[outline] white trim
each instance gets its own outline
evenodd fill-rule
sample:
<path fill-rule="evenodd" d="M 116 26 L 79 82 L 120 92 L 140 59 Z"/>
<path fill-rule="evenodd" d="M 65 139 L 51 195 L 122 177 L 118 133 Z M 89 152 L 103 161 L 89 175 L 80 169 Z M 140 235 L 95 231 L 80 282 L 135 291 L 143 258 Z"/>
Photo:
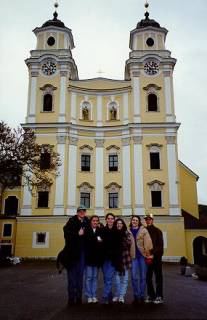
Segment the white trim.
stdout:
<path fill-rule="evenodd" d="M 143 192 L 143 165 L 142 148 L 142 144 L 134 144 L 134 177 L 135 197 L 135 214 L 139 215 L 142 214 L 143 214 L 144 203 Z"/>
<path fill-rule="evenodd" d="M 24 216 L 32 215 L 32 198 L 31 191 L 29 189 L 28 185 L 24 185 L 23 194 L 23 199 L 21 211 L 21 215 Z"/>
<path fill-rule="evenodd" d="M 169 77 L 164 77 L 164 87 L 165 97 L 166 113 L 166 121 L 172 122 L 172 109 L 171 92 L 171 78 Z"/>
<path fill-rule="evenodd" d="M 39 231 L 35 231 L 37 232 L 33 232 L 32 237 L 32 248 L 49 248 L 49 232 Z M 45 242 L 44 244 L 38 244 L 36 241 L 36 235 L 39 233 L 46 233 L 46 237 Z"/>
<path fill-rule="evenodd" d="M 167 236 L 167 231 L 162 231 L 163 237 L 164 250 L 165 248 L 166 250 L 168 245 Z"/>
<path fill-rule="evenodd" d="M 98 95 L 97 98 L 97 126 L 99 127 L 103 126 L 103 122 L 102 107 L 102 96 Z"/>
<path fill-rule="evenodd" d="M 133 77 L 132 81 L 133 85 L 133 90 L 134 106 L 134 121 L 135 123 L 139 123 L 141 122 L 140 115 L 140 81 L 139 77 Z"/>
<path fill-rule="evenodd" d="M 167 262 L 176 262 L 176 263 L 180 261 L 181 256 L 163 256 L 162 259 L 162 261 Z"/>
<path fill-rule="evenodd" d="M 76 102 L 77 94 L 73 92 L 71 94 L 71 120 L 72 124 L 76 124 Z"/>
<path fill-rule="evenodd" d="M 95 199 L 95 207 L 98 208 L 94 210 L 97 211 L 98 211 L 100 215 L 104 215 L 104 196 L 103 192 L 104 188 L 104 148 L 102 147 L 96 147 L 96 180 Z"/>
<path fill-rule="evenodd" d="M 57 153 L 59 153 L 62 165 L 60 166 L 59 170 L 59 174 L 57 178 L 56 179 L 55 199 L 55 205 L 53 211 L 53 215 L 64 215 L 64 191 L 65 173 L 65 165 L 64 167 L 65 161 L 65 144 L 60 144 L 60 142 L 57 146 Z"/>
<path fill-rule="evenodd" d="M 69 149 L 68 166 L 68 187 L 67 204 L 68 202 L 67 209 L 67 215 L 75 215 L 76 213 L 76 183 L 77 159 L 77 146 L 75 145 L 69 145 Z"/>
<path fill-rule="evenodd" d="M 128 207 L 132 205 L 131 200 L 131 175 L 130 156 L 130 144 L 128 145 L 123 145 L 122 148 L 122 163 L 123 183 L 123 209 L 123 214 L 126 215 L 131 215 L 132 213 L 132 211 L 130 207 L 129 209 Z"/>
<path fill-rule="evenodd" d="M 30 98 L 30 105 L 28 119 L 29 122 L 33 123 L 35 122 L 36 104 L 36 97 L 37 81 L 37 77 L 31 77 L 31 81 Z"/>
<path fill-rule="evenodd" d="M 181 214 L 178 201 L 178 190 L 177 179 L 178 181 L 177 174 L 177 165 L 176 148 L 175 144 L 167 144 L 167 154 L 168 170 L 169 190 L 169 201 L 170 211 L 170 215 L 181 215 Z"/>
<path fill-rule="evenodd" d="M 129 123 L 129 100 L 128 93 L 124 93 L 123 96 L 123 105 L 124 103 L 123 110 L 123 124 L 125 125 Z"/>
<path fill-rule="evenodd" d="M 66 76 L 61 76 L 60 89 L 60 105 L 59 116 L 58 121 L 61 122 L 65 122 L 65 111 L 66 95 Z"/>

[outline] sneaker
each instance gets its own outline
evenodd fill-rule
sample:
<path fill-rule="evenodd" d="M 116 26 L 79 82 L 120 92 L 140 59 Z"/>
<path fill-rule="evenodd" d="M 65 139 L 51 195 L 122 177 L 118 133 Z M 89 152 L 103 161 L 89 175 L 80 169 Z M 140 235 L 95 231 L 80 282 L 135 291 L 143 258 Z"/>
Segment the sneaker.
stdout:
<path fill-rule="evenodd" d="M 124 297 L 120 297 L 119 299 L 119 303 L 124 304 L 125 300 L 124 302 Z"/>
<path fill-rule="evenodd" d="M 113 297 L 112 302 L 118 302 L 119 298 L 118 300 L 118 297 Z"/>
<path fill-rule="evenodd" d="M 145 298 L 145 303 L 153 303 L 155 301 L 149 296 L 147 296 L 146 300 Z"/>
<path fill-rule="evenodd" d="M 163 304 L 164 302 L 162 297 L 158 297 L 154 300 L 154 304 Z"/>
<path fill-rule="evenodd" d="M 93 302 L 93 299 L 92 298 L 88 298 L 87 301 L 89 304 Z"/>
<path fill-rule="evenodd" d="M 92 300 L 93 303 L 98 303 L 98 299 L 95 297 L 93 297 Z"/>

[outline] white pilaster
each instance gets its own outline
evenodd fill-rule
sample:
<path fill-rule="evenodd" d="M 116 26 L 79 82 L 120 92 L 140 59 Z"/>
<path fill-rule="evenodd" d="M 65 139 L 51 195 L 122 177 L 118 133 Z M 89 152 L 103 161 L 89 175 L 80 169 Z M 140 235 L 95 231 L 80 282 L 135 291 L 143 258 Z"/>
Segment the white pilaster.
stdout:
<path fill-rule="evenodd" d="M 55 201 L 55 204 L 53 212 L 54 215 L 64 215 L 64 195 L 65 167 L 65 147 L 66 137 L 64 136 L 57 136 L 57 144 L 58 142 L 57 148 L 57 152 L 59 153 L 62 165 L 60 167 L 59 171 L 59 175 L 56 179 Z"/>
<path fill-rule="evenodd" d="M 103 125 L 103 121 L 102 110 L 102 96 L 98 95 L 97 98 L 97 126 L 99 126 L 99 127 Z"/>
<path fill-rule="evenodd" d="M 130 138 L 123 138 L 122 141 L 122 156 L 123 184 L 123 215 L 125 216 L 129 216 L 133 213 L 132 212 L 131 205 L 132 207 L 131 198 L 131 172 L 130 167 L 131 169 L 130 160 Z"/>
<path fill-rule="evenodd" d="M 181 215 L 178 198 L 178 187 L 177 182 L 178 184 L 177 169 L 177 161 L 176 152 L 175 137 L 171 136 L 167 137 L 166 136 L 167 144 L 167 148 L 168 168 L 169 190 L 169 211 L 170 215 Z"/>
<path fill-rule="evenodd" d="M 123 98 L 124 105 L 123 112 L 123 124 L 128 124 L 129 122 L 129 112 L 128 107 L 129 109 L 128 97 L 128 93 L 124 93 Z"/>
<path fill-rule="evenodd" d="M 66 83 L 67 71 L 60 71 L 61 80 L 60 81 L 60 105 L 59 116 L 58 121 L 61 122 L 65 122 L 65 116 L 66 100 Z"/>
<path fill-rule="evenodd" d="M 23 202 L 21 210 L 21 216 L 28 216 L 32 215 L 32 196 L 27 185 L 24 186 L 23 195 Z"/>
<path fill-rule="evenodd" d="M 133 212 L 137 215 L 143 215 L 144 213 L 144 207 L 143 188 L 143 165 L 142 146 L 142 136 L 138 136 L 133 138 L 134 142 L 134 178 L 135 198 L 135 212 Z"/>
<path fill-rule="evenodd" d="M 139 123 L 141 122 L 140 113 L 141 108 L 140 103 L 140 81 L 139 77 L 140 73 L 139 71 L 133 71 L 132 74 L 133 93 L 134 105 L 134 121 L 135 123 Z"/>
<path fill-rule="evenodd" d="M 77 94 L 73 92 L 71 94 L 71 120 L 72 124 L 76 124 L 76 100 Z"/>
<path fill-rule="evenodd" d="M 76 138 L 72 138 L 71 136 L 70 140 L 69 149 L 68 168 L 68 184 L 67 209 L 67 215 L 75 215 L 76 213 L 76 200 L 77 180 L 76 176 L 77 170 L 77 143 L 78 139 Z"/>
<path fill-rule="evenodd" d="M 97 139 L 95 140 L 96 144 L 96 181 L 95 200 L 95 213 L 100 216 L 104 216 L 104 170 L 104 147 L 103 149 L 104 144 L 104 140 L 102 139 Z"/>
<path fill-rule="evenodd" d="M 173 122 L 175 121 L 175 117 L 173 116 L 172 105 L 172 95 L 171 78 L 171 72 L 169 71 L 165 71 L 163 72 L 164 76 L 164 88 L 165 96 L 166 114 L 166 121 L 169 122 Z"/>
<path fill-rule="evenodd" d="M 21 211 L 21 215 L 24 216 L 28 216 L 32 215 L 32 195 L 27 184 L 26 185 L 26 181 L 24 181 L 23 197 L 23 201 Z M 25 172 L 27 169 L 27 165 L 25 168 Z M 30 175 L 31 177 L 31 173 L 27 173 Z"/>
<path fill-rule="evenodd" d="M 38 72 L 36 71 L 31 71 L 31 81 L 30 94 L 30 98 L 29 113 L 27 121 L 30 123 L 35 123 L 35 121 L 36 115 L 35 117 L 36 111 L 36 102 L 37 84 L 37 80 Z"/>

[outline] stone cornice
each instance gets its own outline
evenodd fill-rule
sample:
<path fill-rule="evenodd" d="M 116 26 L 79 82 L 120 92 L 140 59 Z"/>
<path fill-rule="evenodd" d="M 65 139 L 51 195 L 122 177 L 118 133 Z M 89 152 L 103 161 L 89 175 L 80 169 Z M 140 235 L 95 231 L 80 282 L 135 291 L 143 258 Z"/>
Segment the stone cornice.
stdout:
<path fill-rule="evenodd" d="M 176 130 L 178 130 L 180 123 L 175 122 L 169 123 L 135 123 L 131 123 L 124 125 L 108 126 L 99 127 L 95 126 L 91 126 L 81 125 L 69 123 L 60 123 L 54 122 L 56 123 L 25 123 L 20 125 L 24 128 L 30 128 L 34 130 L 39 129 L 47 128 L 56 129 L 63 129 L 68 130 L 66 129 L 88 132 L 95 132 L 93 133 L 100 132 L 98 133 L 103 132 L 101 133 L 108 132 L 118 132 L 122 131 L 124 132 L 135 129 L 175 129 L 175 133 L 176 135 Z"/>

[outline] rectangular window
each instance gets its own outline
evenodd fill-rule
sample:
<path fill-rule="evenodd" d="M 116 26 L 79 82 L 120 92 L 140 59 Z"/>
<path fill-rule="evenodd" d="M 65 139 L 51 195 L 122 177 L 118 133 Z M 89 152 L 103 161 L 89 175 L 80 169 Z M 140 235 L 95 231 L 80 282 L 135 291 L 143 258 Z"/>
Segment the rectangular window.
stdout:
<path fill-rule="evenodd" d="M 109 193 L 109 208 L 118 208 L 118 193 Z"/>
<path fill-rule="evenodd" d="M 40 158 L 40 169 L 43 170 L 50 169 L 51 163 L 51 154 L 47 152 L 43 152 L 45 153 L 41 153 Z"/>
<path fill-rule="evenodd" d="M 152 207 L 162 207 L 162 200 L 161 191 L 151 191 Z"/>
<path fill-rule="evenodd" d="M 7 244 L 9 245 L 7 245 L 3 244 L 5 245 L 1 245 L 0 248 L 1 252 L 1 256 L 7 257 L 12 255 L 12 245 Z"/>
<path fill-rule="evenodd" d="M 118 155 L 109 155 L 109 171 L 118 171 Z"/>
<path fill-rule="evenodd" d="M 150 169 L 160 169 L 160 156 L 159 152 L 154 152 L 152 153 L 151 151 L 150 156 Z"/>
<path fill-rule="evenodd" d="M 80 204 L 85 206 L 86 208 L 90 208 L 90 193 L 81 193 L 80 198 Z"/>
<path fill-rule="evenodd" d="M 81 171 L 90 171 L 90 155 L 81 155 Z"/>
<path fill-rule="evenodd" d="M 36 233 L 36 244 L 45 244 L 46 242 L 46 232 L 38 232 L 40 233 Z"/>
<path fill-rule="evenodd" d="M 41 191 L 39 192 L 38 193 L 38 208 L 48 208 L 49 196 L 49 192 L 47 191 Z"/>
<path fill-rule="evenodd" d="M 12 233 L 12 224 L 4 224 L 3 229 L 3 237 L 11 237 Z"/>

